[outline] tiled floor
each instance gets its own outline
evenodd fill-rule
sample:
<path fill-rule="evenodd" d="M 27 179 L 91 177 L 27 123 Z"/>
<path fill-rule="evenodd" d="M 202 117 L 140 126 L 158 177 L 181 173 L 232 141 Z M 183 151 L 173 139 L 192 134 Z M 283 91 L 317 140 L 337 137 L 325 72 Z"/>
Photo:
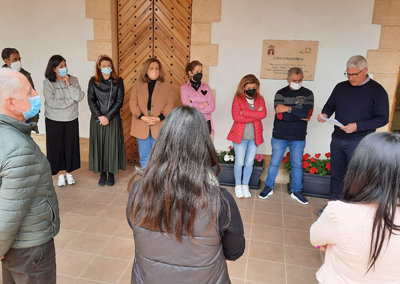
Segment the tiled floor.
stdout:
<path fill-rule="evenodd" d="M 128 169 L 117 175 L 115 187 L 98 187 L 98 175 L 88 171 L 88 166 L 85 162 L 81 169 L 75 172 L 76 185 L 62 188 L 56 187 L 60 204 L 61 218 L 61 230 L 56 239 L 58 284 L 130 283 L 130 276 L 134 255 L 134 243 L 131 230 L 125 220 L 125 210 L 128 194 L 126 187 L 129 179 L 134 170 L 134 164 L 127 164 Z M 309 244 L 309 228 L 316 219 L 315 211 L 327 202 L 323 199 L 309 198 L 310 205 L 301 205 L 292 199 L 285 191 L 285 185 L 276 185 L 273 195 L 266 200 L 260 200 L 255 196 L 259 191 L 251 191 L 254 197 L 249 200 L 237 200 L 245 227 L 246 249 L 244 256 L 228 265 L 232 283 L 311 284 L 317 283 L 315 273 L 322 264 L 322 253 Z M 233 195 L 233 188 L 228 189 Z"/>

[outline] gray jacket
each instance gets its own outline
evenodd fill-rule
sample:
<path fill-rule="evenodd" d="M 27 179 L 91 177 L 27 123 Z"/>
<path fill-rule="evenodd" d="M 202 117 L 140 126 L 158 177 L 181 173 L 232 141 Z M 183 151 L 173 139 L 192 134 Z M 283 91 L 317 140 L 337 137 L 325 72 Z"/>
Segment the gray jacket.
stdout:
<path fill-rule="evenodd" d="M 43 94 L 45 98 L 45 117 L 52 120 L 62 122 L 66 122 L 74 120 L 78 117 L 78 104 L 84 97 L 85 93 L 82 91 L 77 78 L 70 75 L 70 79 L 71 85 L 68 87 L 64 81 L 51 82 L 46 78 L 43 83 Z"/>
<path fill-rule="evenodd" d="M 11 248 L 26 248 L 40 245 L 46 243 L 56 236 L 60 229 L 59 209 L 57 197 L 53 184 L 49 162 L 38 146 L 30 136 L 32 125 L 19 121 L 0 113 L 0 256 L 4 255 Z"/>

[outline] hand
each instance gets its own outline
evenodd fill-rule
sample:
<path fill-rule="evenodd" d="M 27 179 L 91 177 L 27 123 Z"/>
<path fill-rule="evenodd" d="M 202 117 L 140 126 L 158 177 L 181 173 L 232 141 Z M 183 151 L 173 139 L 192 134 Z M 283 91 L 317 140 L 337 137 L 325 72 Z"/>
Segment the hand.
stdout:
<path fill-rule="evenodd" d="M 207 107 L 209 104 L 206 102 L 204 102 L 204 106 Z"/>
<path fill-rule="evenodd" d="M 316 247 L 319 249 L 324 252 L 326 251 L 327 247 L 327 245 L 323 246 Z"/>
<path fill-rule="evenodd" d="M 68 86 L 72 85 L 71 84 L 69 75 L 64 75 L 66 76 L 62 77 L 62 79 L 67 85 Z"/>
<path fill-rule="evenodd" d="M 300 120 L 306 121 L 306 122 L 310 121 L 310 118 L 303 118 Z"/>
<path fill-rule="evenodd" d="M 339 128 L 347 133 L 352 133 L 356 131 L 357 131 L 357 127 L 356 123 L 350 123 L 346 126 L 341 127 Z"/>
<path fill-rule="evenodd" d="M 187 102 L 188 103 L 192 103 L 192 102 L 188 97 Z"/>
<path fill-rule="evenodd" d="M 231 261 L 230 260 L 226 260 L 226 262 L 228 265 Z"/>
<path fill-rule="evenodd" d="M 0 260 L 4 259 L 4 257 L 3 255 L 0 259 Z"/>
<path fill-rule="evenodd" d="M 317 114 L 317 118 L 318 122 L 323 123 L 326 121 L 321 118 L 319 117 L 321 116 L 325 118 L 329 118 L 328 117 L 326 114 L 322 113 L 318 115 Z"/>
<path fill-rule="evenodd" d="M 145 122 L 146 124 L 151 125 L 153 124 L 153 118 L 148 116 L 143 116 L 142 115 L 141 120 Z"/>
<path fill-rule="evenodd" d="M 277 105 L 275 109 L 276 113 L 282 113 L 286 112 L 290 110 L 290 107 L 283 105 Z"/>
<path fill-rule="evenodd" d="M 152 124 L 150 125 L 155 125 L 161 121 L 159 117 L 151 117 L 152 121 Z"/>
<path fill-rule="evenodd" d="M 258 111 L 262 111 L 263 109 L 263 107 L 260 107 L 256 110 Z"/>
<path fill-rule="evenodd" d="M 242 115 L 242 111 L 240 111 L 240 115 Z"/>
<path fill-rule="evenodd" d="M 109 120 L 104 116 L 101 116 L 97 118 L 100 120 L 100 125 L 105 126 L 109 124 Z"/>

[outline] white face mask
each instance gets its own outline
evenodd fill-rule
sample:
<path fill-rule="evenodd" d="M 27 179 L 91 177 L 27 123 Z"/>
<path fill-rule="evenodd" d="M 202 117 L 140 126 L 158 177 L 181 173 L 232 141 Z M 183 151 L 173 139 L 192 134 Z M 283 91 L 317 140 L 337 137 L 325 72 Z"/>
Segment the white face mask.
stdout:
<path fill-rule="evenodd" d="M 10 68 L 18 72 L 20 72 L 20 71 L 22 67 L 21 61 L 18 61 L 11 63 Z"/>
<path fill-rule="evenodd" d="M 294 90 L 298 90 L 302 87 L 302 83 L 298 83 L 290 82 L 290 87 Z"/>

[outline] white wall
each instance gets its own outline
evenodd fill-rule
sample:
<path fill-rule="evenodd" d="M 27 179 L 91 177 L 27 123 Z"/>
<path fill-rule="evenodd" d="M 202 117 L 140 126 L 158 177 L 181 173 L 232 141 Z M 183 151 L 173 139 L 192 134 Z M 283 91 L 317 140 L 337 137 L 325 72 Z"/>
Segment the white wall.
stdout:
<path fill-rule="evenodd" d="M 22 60 L 22 67 L 31 73 L 37 91 L 41 94 L 43 103 L 43 87 L 44 73 L 49 59 L 52 55 L 59 54 L 66 58 L 69 74 L 77 76 L 83 91 L 87 92 L 88 81 L 94 72 L 94 62 L 87 61 L 87 51 L 86 40 L 93 40 L 93 19 L 85 19 L 85 0 L 70 0 L 66 1 L 56 0 L 40 0 L 36 1 L 26 0 L 0 0 L 0 50 L 6 47 L 16 48 L 20 53 Z M 80 102 L 79 107 L 80 114 L 79 119 L 81 137 L 89 137 L 89 124 L 90 114 L 86 97 Z M 40 133 L 45 133 L 44 114 L 44 105 L 42 102 L 41 117 L 39 124 Z"/>
<path fill-rule="evenodd" d="M 233 121 L 231 115 L 231 105 L 234 93 L 241 78 L 246 74 L 253 73 L 259 78 L 261 67 L 263 39 L 282 40 L 306 40 L 319 41 L 319 50 L 317 60 L 315 81 L 304 81 L 304 86 L 312 90 L 315 96 L 315 110 L 308 127 L 307 143 L 305 151 L 311 154 L 318 153 L 324 153 L 329 151 L 330 136 L 333 130 L 333 126 L 317 123 L 316 116 L 321 111 L 332 90 L 337 83 L 346 79 L 343 74 L 346 69 L 346 63 L 349 57 L 358 54 L 366 56 L 368 49 L 378 49 L 380 34 L 380 26 L 371 24 L 374 4 L 374 0 L 267 0 L 222 0 L 222 15 L 221 22 L 212 24 L 212 43 L 219 44 L 219 66 L 210 68 L 210 87 L 217 90 L 216 110 L 213 115 L 214 123 L 216 129 L 215 140 L 216 149 L 225 149 L 232 143 L 226 139 Z M 271 154 L 270 140 L 272 135 L 272 131 L 274 114 L 273 101 L 276 91 L 285 86 L 287 82 L 283 80 L 261 79 L 261 93 L 265 98 L 268 112 L 267 117 L 263 120 L 265 141 L 259 148 L 258 152 L 264 154 Z"/>

